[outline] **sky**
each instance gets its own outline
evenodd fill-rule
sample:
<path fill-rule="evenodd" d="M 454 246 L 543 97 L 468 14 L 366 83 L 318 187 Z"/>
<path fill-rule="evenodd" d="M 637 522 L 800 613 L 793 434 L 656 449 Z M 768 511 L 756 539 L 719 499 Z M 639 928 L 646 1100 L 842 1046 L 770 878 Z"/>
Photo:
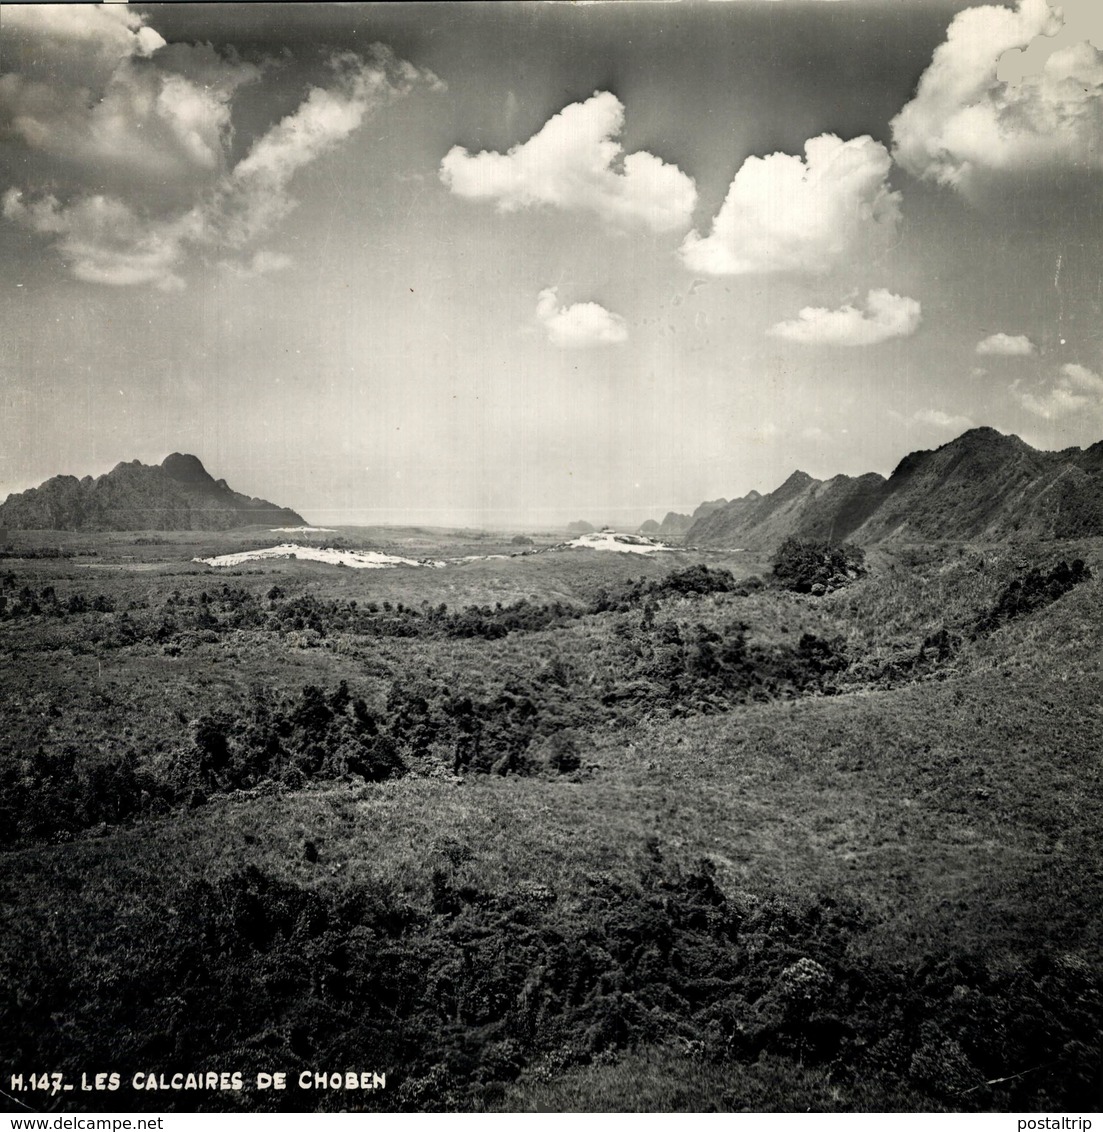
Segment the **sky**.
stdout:
<path fill-rule="evenodd" d="M 121 461 L 192 452 L 235 489 L 293 508 L 315 523 L 554 527 L 579 518 L 626 527 L 710 500 L 772 490 L 797 468 L 817 477 L 891 471 L 903 456 L 987 424 L 1046 450 L 1089 445 L 1103 438 L 1103 21 L 1092 0 L 972 6 L 959 0 L 686 0 L 679 3 L 0 5 L 0 499 L 58 474 L 101 475 Z"/>

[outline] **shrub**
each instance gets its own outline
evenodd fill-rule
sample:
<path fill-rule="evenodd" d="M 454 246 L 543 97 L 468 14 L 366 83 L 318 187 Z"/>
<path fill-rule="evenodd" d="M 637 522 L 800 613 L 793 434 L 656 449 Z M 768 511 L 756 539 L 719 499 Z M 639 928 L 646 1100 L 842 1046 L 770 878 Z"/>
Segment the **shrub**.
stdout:
<path fill-rule="evenodd" d="M 196 724 L 195 742 L 199 755 L 199 771 L 204 780 L 209 784 L 222 774 L 230 760 L 230 754 L 228 734 L 233 722 L 224 714 L 204 715 Z"/>
<path fill-rule="evenodd" d="M 548 742 L 547 763 L 550 769 L 559 774 L 567 774 L 572 773 L 580 769 L 582 762 L 578 744 L 572 731 L 564 731 L 551 736 Z"/>

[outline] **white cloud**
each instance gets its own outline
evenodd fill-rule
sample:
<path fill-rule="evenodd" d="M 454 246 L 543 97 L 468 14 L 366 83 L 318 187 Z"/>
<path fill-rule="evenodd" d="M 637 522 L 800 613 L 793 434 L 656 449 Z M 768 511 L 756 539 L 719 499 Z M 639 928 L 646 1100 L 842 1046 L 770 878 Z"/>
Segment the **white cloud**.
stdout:
<path fill-rule="evenodd" d="M 930 409 L 918 410 L 912 417 L 918 423 L 930 425 L 937 428 L 958 432 L 974 427 L 974 423 L 969 417 L 962 415 L 950 415 L 940 410 Z"/>
<path fill-rule="evenodd" d="M 1009 335 L 1003 332 L 997 332 L 979 341 L 974 351 L 979 355 L 1014 356 L 1034 356 L 1037 352 L 1037 347 L 1030 338 L 1024 335 Z"/>
<path fill-rule="evenodd" d="M 83 5 L 68 5 L 65 12 L 22 20 L 18 27 L 46 55 L 55 48 L 63 29 L 65 50 L 91 49 L 93 61 L 76 73 L 87 79 L 99 74 L 98 98 L 83 88 L 52 88 L 25 75 L 9 74 L 0 79 L 0 129 L 6 119 L 27 148 L 63 160 L 76 175 L 70 192 L 10 188 L 4 196 L 3 217 L 50 238 L 75 278 L 108 285 L 184 286 L 181 271 L 191 256 L 242 254 L 236 270 L 248 276 L 280 269 L 283 258 L 252 246 L 296 205 L 289 184 L 298 171 L 347 139 L 373 109 L 409 90 L 416 81 L 440 88 L 436 77 L 396 58 L 388 48 L 374 44 L 366 59 L 347 52 L 331 59 L 332 80 L 311 88 L 298 108 L 255 140 L 237 165 L 230 168 L 231 102 L 240 85 L 260 78 L 260 68 L 220 57 L 211 47 L 143 40 L 142 17 L 133 13 L 92 17 Z M 84 184 L 105 183 L 99 194 L 85 195 Z M 153 53 L 138 66 L 133 58 Z"/>
<path fill-rule="evenodd" d="M 133 56 L 146 57 L 164 45 L 166 41 L 153 29 L 145 26 L 144 18 L 124 4 L 15 4 L 5 6 L 3 13 L 5 37 L 33 36 L 40 41 L 51 45 L 52 50 L 70 52 L 70 61 L 100 56 L 104 66 L 110 70 L 119 58 Z"/>
<path fill-rule="evenodd" d="M 1052 420 L 1081 410 L 1089 404 L 1089 397 L 1075 393 L 1065 385 L 1059 385 L 1039 396 L 1029 393 L 1019 393 L 1019 399 L 1023 407 L 1033 414 L 1048 420 Z"/>
<path fill-rule="evenodd" d="M 282 219 L 296 204 L 287 191 L 293 174 L 345 140 L 378 105 L 408 90 L 415 80 L 406 69 L 410 65 L 396 59 L 389 50 L 377 45 L 370 63 L 348 52 L 331 60 L 336 79 L 330 87 L 313 87 L 298 108 L 257 140 L 221 185 L 217 203 L 209 218 L 215 239 L 239 248 Z M 435 76 L 425 75 L 430 82 L 436 82 Z"/>
<path fill-rule="evenodd" d="M 610 92 L 596 92 L 589 100 L 566 106 L 527 141 L 512 147 L 506 154 L 486 151 L 473 155 L 457 144 L 442 159 L 439 178 L 455 194 L 470 200 L 493 200 L 502 212 L 542 206 L 589 211 L 616 225 L 647 227 L 658 232 L 682 229 L 689 221 L 697 198 L 695 182 L 678 168 L 645 151 L 625 155 L 618 138 L 624 127 L 625 107 Z"/>
<path fill-rule="evenodd" d="M 1049 421 L 1088 409 L 1097 410 L 1103 408 L 1103 378 L 1086 367 L 1076 364 L 1065 364 L 1060 368 L 1058 380 L 1051 388 L 1040 394 L 1017 392 L 1018 398 L 1023 407 L 1034 414 Z"/>
<path fill-rule="evenodd" d="M 564 307 L 558 305 L 556 288 L 548 288 L 539 292 L 536 309 L 537 320 L 545 327 L 550 343 L 561 347 L 578 348 L 617 344 L 626 341 L 628 337 L 627 325 L 623 317 L 609 311 L 597 303 L 587 302 Z"/>
<path fill-rule="evenodd" d="M 259 67 L 219 56 L 210 46 L 181 44 L 170 46 L 136 14 L 119 5 L 19 6 L 13 32 L 5 6 L 5 48 L 12 61 L 0 81 L 0 129 L 33 153 L 54 161 L 56 169 L 79 185 L 94 182 L 102 191 L 123 188 L 131 198 L 147 193 L 152 204 L 177 191 L 192 192 L 201 181 L 220 171 L 230 135 L 230 103 L 238 87 L 260 78 Z"/>
<path fill-rule="evenodd" d="M 783 153 L 748 157 L 735 176 L 707 237 L 691 231 L 682 245 L 681 256 L 689 269 L 713 275 L 777 272 L 823 273 L 849 253 L 868 257 L 892 242 L 900 219 L 900 195 L 886 184 L 892 161 L 885 147 L 866 135 L 845 142 L 828 133 L 806 141 L 804 158 Z"/>
<path fill-rule="evenodd" d="M 202 88 L 179 75 L 166 75 L 162 80 L 155 104 L 158 113 L 176 138 L 187 157 L 198 167 L 212 169 L 218 167 L 222 156 L 225 135 L 230 127 L 229 103 L 233 87 L 214 90 Z"/>
<path fill-rule="evenodd" d="M 176 272 L 183 255 L 183 243 L 188 236 L 196 234 L 198 219 L 195 213 L 189 213 L 172 221 L 158 223 L 138 216 L 121 201 L 100 195 L 83 198 L 64 208 L 51 194 L 26 204 L 20 191 L 10 188 L 3 197 L 3 217 L 55 238 L 55 246 L 74 277 L 83 281 L 118 286 L 152 284 L 164 290 L 180 289 L 184 282 Z"/>
<path fill-rule="evenodd" d="M 988 5 L 965 9 L 951 21 L 945 42 L 937 48 L 913 98 L 892 121 L 896 161 L 916 176 L 953 186 L 973 198 L 1010 179 L 1103 168 L 1103 54 L 1084 38 L 1078 41 L 1062 25 L 1062 17 L 1043 0 L 1021 0 L 1016 8 Z M 1039 36 L 1050 37 L 1062 35 L 1062 45 L 1045 59 L 1040 68 L 1011 82 L 1000 77 L 1000 60 L 1008 51 L 1017 56 Z M 1003 67 L 1005 75 L 1015 68 Z"/>
<path fill-rule="evenodd" d="M 868 292 L 864 311 L 848 303 L 836 310 L 812 307 L 803 308 L 795 319 L 779 322 L 766 332 L 772 336 L 806 344 L 855 347 L 877 344 L 891 338 L 908 336 L 915 332 L 921 322 L 921 304 L 913 299 L 893 294 L 883 288 Z"/>
<path fill-rule="evenodd" d="M 1103 395 L 1103 378 L 1086 367 L 1078 364 L 1064 364 L 1060 370 L 1061 376 L 1074 386 L 1083 390 L 1099 395 Z"/>

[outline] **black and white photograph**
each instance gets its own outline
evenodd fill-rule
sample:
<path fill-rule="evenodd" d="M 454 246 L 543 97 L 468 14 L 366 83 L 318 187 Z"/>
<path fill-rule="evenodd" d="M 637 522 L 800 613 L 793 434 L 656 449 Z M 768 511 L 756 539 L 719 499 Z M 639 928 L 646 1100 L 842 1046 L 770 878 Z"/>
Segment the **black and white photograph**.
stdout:
<path fill-rule="evenodd" d="M 1087 1132 L 1103 1098 L 1103 15 L 1094 0 L 616 0 L 612 1 L 0 4 L 0 1108 L 11 1117 L 152 1114 L 832 1113 L 1029 1114 L 1017 1127 Z"/>

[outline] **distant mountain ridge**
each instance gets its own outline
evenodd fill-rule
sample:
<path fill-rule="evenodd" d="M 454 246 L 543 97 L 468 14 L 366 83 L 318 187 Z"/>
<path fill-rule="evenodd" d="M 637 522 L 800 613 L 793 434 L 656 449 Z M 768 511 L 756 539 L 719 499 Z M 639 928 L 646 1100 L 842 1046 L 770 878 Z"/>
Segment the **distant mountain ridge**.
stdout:
<path fill-rule="evenodd" d="M 797 470 L 775 491 L 763 496 L 754 491 L 696 519 L 684 535 L 690 545 L 768 550 L 791 536 L 868 544 L 886 540 L 926 542 L 946 539 L 1067 538 L 1103 535 L 1103 443 L 1055 452 L 1037 451 L 1018 437 L 981 426 L 936 449 L 915 451 L 903 458 L 888 479 L 874 472 L 856 477 L 841 475 L 822 481 Z"/>
<path fill-rule="evenodd" d="M 97 478 L 58 475 L 35 488 L 10 496 L 0 507 L 0 526 L 13 529 L 100 530 L 225 530 L 253 525 L 276 526 L 304 526 L 306 521 L 292 510 L 233 491 L 224 480 L 214 480 L 195 455 L 172 453 L 159 465 L 145 465 L 137 461 L 119 463 L 112 471 Z"/>
<path fill-rule="evenodd" d="M 722 498 L 717 500 L 702 502 L 691 515 L 674 512 L 668 512 L 661 523 L 650 520 L 641 525 L 640 533 L 654 537 L 665 538 L 683 538 L 694 523 L 706 515 L 726 505 L 728 501 Z M 758 495 L 753 491 L 750 495 Z"/>

